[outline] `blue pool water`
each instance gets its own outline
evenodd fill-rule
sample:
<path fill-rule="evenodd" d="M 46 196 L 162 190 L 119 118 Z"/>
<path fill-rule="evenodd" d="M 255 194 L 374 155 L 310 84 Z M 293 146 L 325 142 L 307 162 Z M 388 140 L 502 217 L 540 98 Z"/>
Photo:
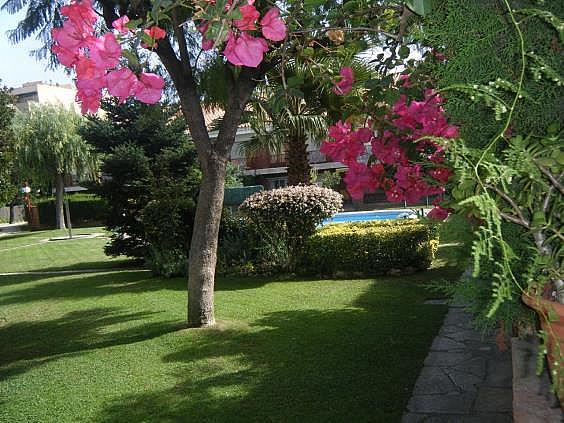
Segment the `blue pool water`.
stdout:
<path fill-rule="evenodd" d="M 331 218 L 325 219 L 322 223 L 322 225 L 333 223 L 358 222 L 377 220 L 405 219 L 414 217 L 416 216 L 414 212 L 410 210 L 384 210 L 382 211 L 347 212 L 338 213 Z"/>

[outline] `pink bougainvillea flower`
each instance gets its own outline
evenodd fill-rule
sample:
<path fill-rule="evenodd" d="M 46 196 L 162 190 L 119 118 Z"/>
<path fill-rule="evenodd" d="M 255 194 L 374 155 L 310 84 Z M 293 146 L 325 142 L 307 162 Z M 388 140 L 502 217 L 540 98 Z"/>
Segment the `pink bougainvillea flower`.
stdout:
<path fill-rule="evenodd" d="M 260 14 L 255 7 L 251 4 L 247 4 L 240 7 L 239 10 L 241 13 L 243 19 L 238 19 L 233 21 L 234 25 L 239 29 L 243 31 L 248 31 L 256 29 L 256 22 L 260 16 Z"/>
<path fill-rule="evenodd" d="M 164 81 L 162 77 L 153 73 L 141 73 L 135 94 L 135 98 L 144 103 L 149 104 L 154 104 L 158 102 L 161 98 L 162 92 L 164 85 Z"/>
<path fill-rule="evenodd" d="M 97 66 L 92 59 L 91 59 L 82 55 L 77 59 L 75 70 L 76 70 L 77 80 L 76 84 L 78 88 L 89 90 L 97 90 L 105 87 L 106 83 L 105 78 L 106 70 Z"/>
<path fill-rule="evenodd" d="M 138 80 L 135 74 L 128 68 L 124 67 L 110 72 L 105 76 L 109 94 L 118 97 L 119 103 L 123 103 L 128 97 L 135 94 L 138 88 Z"/>
<path fill-rule="evenodd" d="M 353 199 L 357 200 L 363 198 L 365 192 L 372 192 L 376 189 L 378 185 L 371 168 L 369 168 L 366 164 L 355 162 L 348 163 L 348 169 L 345 175 L 344 180 L 347 186 L 347 190 Z"/>
<path fill-rule="evenodd" d="M 234 36 L 231 32 L 228 37 L 228 41 L 223 53 L 229 62 L 238 66 L 244 66 L 256 68 L 263 61 L 264 53 L 268 50 L 268 46 L 265 40 L 261 38 L 256 38 L 251 36 L 246 33 L 241 33 L 239 37 Z"/>
<path fill-rule="evenodd" d="M 119 62 L 121 54 L 121 47 L 113 33 L 107 33 L 100 37 L 92 38 L 89 42 L 90 56 L 96 65 L 97 66 L 106 69 L 115 67 Z"/>
<path fill-rule="evenodd" d="M 128 15 L 124 15 L 116 20 L 112 23 L 112 26 L 122 34 L 127 34 L 129 31 L 129 27 L 128 29 L 126 25 L 129 21 Z"/>
<path fill-rule="evenodd" d="M 280 12 L 278 8 L 271 8 L 262 18 L 260 22 L 262 33 L 264 37 L 272 41 L 276 42 L 281 41 L 285 39 L 287 34 L 287 29 L 285 24 L 279 16 Z"/>
<path fill-rule="evenodd" d="M 435 206 L 427 215 L 427 217 L 437 220 L 445 220 L 449 215 L 451 213 L 454 211 L 453 209 L 445 208 L 441 206 Z"/>
<path fill-rule="evenodd" d="M 206 38 L 206 36 L 205 35 L 209 27 L 209 23 L 208 22 L 204 22 L 197 27 L 198 31 L 202 34 L 202 50 L 206 51 L 211 49 L 213 48 L 215 43 L 214 40 Z"/>
<path fill-rule="evenodd" d="M 402 84 L 400 85 L 404 88 L 409 88 L 413 85 L 412 84 L 409 78 L 411 77 L 407 74 L 402 74 L 399 76 L 399 80 Z"/>
<path fill-rule="evenodd" d="M 446 183 L 451 175 L 454 173 L 449 169 L 445 167 L 439 167 L 434 169 L 433 169 L 428 172 L 431 177 L 441 183 Z"/>
<path fill-rule="evenodd" d="M 71 67 L 75 64 L 78 59 L 78 54 L 74 51 L 65 48 L 57 44 L 55 44 L 51 47 L 51 51 L 56 55 L 58 59 L 61 64 L 67 67 Z"/>
<path fill-rule="evenodd" d="M 157 26 L 153 26 L 148 29 L 144 29 L 146 30 L 142 31 L 154 40 L 156 40 L 163 39 L 166 35 L 166 31 L 163 29 Z"/>
<path fill-rule="evenodd" d="M 97 20 L 97 16 L 92 7 L 92 2 L 89 0 L 83 0 L 79 2 L 73 1 L 67 5 L 61 7 L 60 10 L 61 15 L 68 17 L 70 21 L 74 24 L 79 27 L 91 27 L 95 24 Z"/>
<path fill-rule="evenodd" d="M 69 20 L 64 22 L 62 27 L 51 29 L 51 35 L 53 39 L 57 44 L 66 49 L 72 51 L 77 52 L 81 47 L 85 47 L 89 39 L 90 35 L 86 30 L 86 32 L 79 28 Z"/>
<path fill-rule="evenodd" d="M 354 73 L 352 67 L 343 67 L 340 71 L 341 80 L 338 82 L 333 82 L 334 86 L 333 88 L 333 92 L 338 95 L 346 95 L 351 92 L 354 82 Z"/>
<path fill-rule="evenodd" d="M 99 88 L 99 90 L 80 89 L 77 84 L 78 91 L 77 89 L 76 99 L 81 105 L 81 111 L 83 114 L 90 113 L 96 113 L 100 107 L 100 103 L 102 96 L 102 92 Z"/>

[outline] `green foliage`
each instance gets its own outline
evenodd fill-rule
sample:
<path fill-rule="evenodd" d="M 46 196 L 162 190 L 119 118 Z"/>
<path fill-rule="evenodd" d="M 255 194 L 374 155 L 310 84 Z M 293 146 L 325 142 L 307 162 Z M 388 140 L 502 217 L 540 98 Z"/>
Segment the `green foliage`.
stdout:
<path fill-rule="evenodd" d="M 273 249 L 280 251 L 279 258 L 281 264 L 289 269 L 294 270 L 296 262 L 308 237 L 314 233 L 316 227 L 325 219 L 340 211 L 342 206 L 342 195 L 332 190 L 315 186 L 304 186 L 300 185 L 255 193 L 247 198 L 240 207 L 241 213 L 251 220 Z"/>
<path fill-rule="evenodd" d="M 103 199 L 95 195 L 89 194 L 74 194 L 68 196 L 70 213 L 73 227 L 78 226 L 90 225 L 93 223 L 103 223 L 108 212 L 108 205 Z M 49 225 L 55 222 L 55 198 L 42 198 L 33 202 L 38 207 L 39 211 L 40 220 L 43 225 Z"/>
<path fill-rule="evenodd" d="M 108 154 L 105 158 L 102 165 L 102 172 L 112 177 L 104 180 L 98 190 L 98 194 L 105 199 L 109 206 L 109 211 L 106 221 L 106 227 L 112 233 L 110 242 L 105 249 L 106 253 L 113 256 L 122 255 L 139 258 L 145 257 L 147 252 L 147 244 L 143 224 L 140 217 L 143 209 L 150 200 L 149 190 L 152 173 L 149 159 L 145 154 L 141 147 L 131 144 L 124 144 L 114 148 L 112 153 Z"/>
<path fill-rule="evenodd" d="M 9 93 L 6 87 L 0 86 L 0 207 L 11 202 L 17 193 L 17 187 L 15 183 L 14 167 L 13 144 L 14 136 L 12 126 L 12 122 L 15 111 L 13 104 L 13 98 Z"/>
<path fill-rule="evenodd" d="M 109 206 L 106 225 L 113 235 L 106 249 L 107 254 L 115 256 L 120 255 L 147 259 L 155 272 L 170 275 L 185 271 L 185 264 L 181 263 L 187 253 L 192 229 L 193 209 L 196 196 L 196 186 L 200 178 L 193 146 L 187 139 L 184 122 L 179 116 L 177 106 L 148 106 L 132 100 L 120 105 L 115 102 L 107 101 L 103 105 L 107 118 L 90 117 L 80 131 L 92 145 L 105 155 L 101 171 L 107 176 L 97 190 L 100 196 L 106 200 Z"/>
<path fill-rule="evenodd" d="M 307 248 L 302 266 L 306 272 L 324 275 L 334 275 L 340 272 L 351 274 L 380 275 L 393 271 L 423 270 L 429 267 L 434 257 L 438 244 L 435 231 L 432 226 L 415 221 L 383 221 L 327 225 L 316 232 L 307 242 Z"/>
<path fill-rule="evenodd" d="M 167 149 L 157 156 L 150 188 L 150 201 L 146 204 L 141 213 L 141 218 L 149 248 L 145 258 L 148 265 L 156 274 L 168 277 L 187 274 L 187 257 L 191 242 L 196 205 L 195 201 L 201 177 L 199 170 L 194 166 L 196 151 L 190 146 Z"/>
<path fill-rule="evenodd" d="M 92 148 L 78 133 L 78 128 L 81 124 L 82 118 L 73 111 L 60 106 L 46 105 L 38 105 L 30 108 L 28 113 L 17 112 L 14 119 L 14 127 L 15 139 L 14 156 L 22 176 L 36 184 L 47 184 L 53 181 L 57 174 L 69 175 L 74 174 L 81 179 L 95 180 L 99 162 Z"/>
<path fill-rule="evenodd" d="M 483 146 L 500 130 L 499 119 L 507 117 L 517 85 L 521 68 L 521 41 L 503 3 L 480 0 L 460 2 L 456 0 L 446 0 L 437 3 L 430 14 L 425 16 L 424 25 L 418 37 L 423 43 L 446 55 L 446 62 L 427 60 L 421 70 L 425 73 L 429 71 L 438 88 L 447 90 L 448 102 L 445 108 L 454 121 L 460 123 L 462 136 L 470 146 L 477 147 Z M 562 99 L 564 86 L 558 83 L 558 77 L 554 70 L 564 69 L 564 56 L 560 53 L 559 34 L 562 30 L 561 18 L 564 14 L 564 2 L 537 2 L 532 0 L 510 1 L 524 37 L 523 50 L 528 56 L 526 75 L 519 102 L 509 123 L 513 133 L 528 134 L 542 134 L 552 122 L 562 121 Z"/>

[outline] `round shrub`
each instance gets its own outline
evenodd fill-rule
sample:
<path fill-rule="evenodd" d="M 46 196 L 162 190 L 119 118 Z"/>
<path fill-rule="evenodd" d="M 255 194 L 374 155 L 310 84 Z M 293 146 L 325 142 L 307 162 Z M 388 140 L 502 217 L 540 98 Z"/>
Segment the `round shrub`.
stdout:
<path fill-rule="evenodd" d="M 265 238 L 279 253 L 280 264 L 292 270 L 303 249 L 304 244 L 308 237 L 314 233 L 317 226 L 325 219 L 330 217 L 342 209 L 342 195 L 333 190 L 313 185 L 298 185 L 255 193 L 246 199 L 240 207 L 240 211 L 261 231 Z"/>

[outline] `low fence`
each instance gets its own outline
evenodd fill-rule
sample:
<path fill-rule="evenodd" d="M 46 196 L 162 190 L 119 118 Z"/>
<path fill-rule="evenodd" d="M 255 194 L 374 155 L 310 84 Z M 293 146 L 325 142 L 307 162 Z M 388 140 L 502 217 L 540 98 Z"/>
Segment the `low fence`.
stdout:
<path fill-rule="evenodd" d="M 21 206 L 13 206 L 12 209 L 13 217 L 12 222 L 10 222 L 10 207 L 0 207 L 0 223 L 16 223 L 20 223 L 25 221 L 25 216 L 24 207 L 20 205 Z"/>

